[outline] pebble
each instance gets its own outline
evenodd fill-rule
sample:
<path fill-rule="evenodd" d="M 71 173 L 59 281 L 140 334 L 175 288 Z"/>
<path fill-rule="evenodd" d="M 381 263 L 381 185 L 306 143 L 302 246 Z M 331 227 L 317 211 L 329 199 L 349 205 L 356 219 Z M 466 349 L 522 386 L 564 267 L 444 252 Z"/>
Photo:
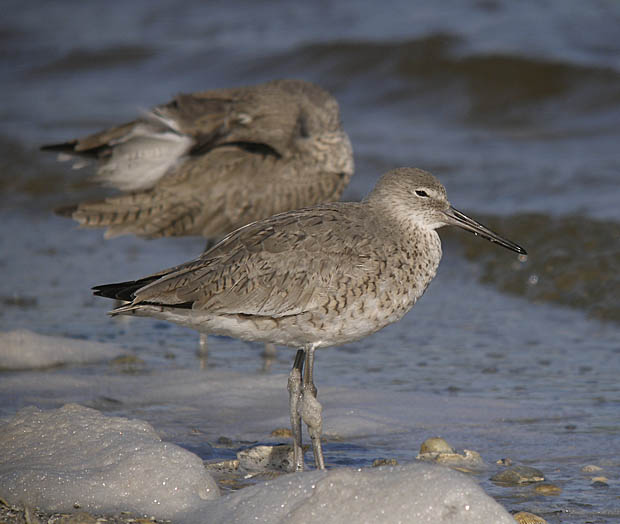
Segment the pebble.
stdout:
<path fill-rule="evenodd" d="M 172 524 L 169 520 L 150 518 L 144 518 L 131 513 L 124 512 L 120 512 L 116 514 L 94 515 L 83 511 L 71 514 L 46 511 L 36 508 L 31 508 L 27 506 L 15 505 L 10 505 L 5 501 L 0 498 L 0 523 L 27 524 L 96 524 Z"/>
<path fill-rule="evenodd" d="M 483 470 L 486 466 L 479 453 L 475 451 L 464 449 L 462 454 L 457 453 L 453 447 L 441 437 L 433 437 L 424 441 L 420 448 L 420 452 L 416 458 L 423 461 L 430 461 L 442 464 L 467 473 Z"/>
<path fill-rule="evenodd" d="M 603 468 L 596 465 L 586 465 L 581 468 L 581 472 L 586 473 L 594 473 L 598 472 L 603 471 Z"/>
<path fill-rule="evenodd" d="M 596 476 L 598 477 L 593 477 L 591 481 L 591 485 L 594 487 L 601 488 L 605 488 L 609 487 L 609 480 L 607 477 L 601 476 Z"/>
<path fill-rule="evenodd" d="M 491 479 L 492 481 L 504 484 L 519 484 L 544 481 L 545 480 L 544 475 L 540 470 L 528 466 L 516 465 L 517 466 L 512 466 L 494 475 Z"/>
<path fill-rule="evenodd" d="M 250 475 L 246 475 L 246 471 L 240 468 L 240 461 L 237 459 L 231 459 L 222 461 L 204 462 L 206 468 L 215 479 L 222 492 L 236 491 L 251 485 L 255 484 L 258 479 L 267 474 L 267 472 L 262 472 L 254 473 Z"/>
<path fill-rule="evenodd" d="M 292 438 L 292 432 L 290 428 L 277 428 L 272 431 L 270 435 L 273 437 L 286 438 Z"/>
<path fill-rule="evenodd" d="M 525 511 L 521 511 L 513 515 L 514 519 L 520 524 L 548 524 L 545 519 L 537 515 Z"/>
<path fill-rule="evenodd" d="M 229 460 L 220 461 L 214 462 L 208 462 L 204 464 L 207 470 L 213 472 L 226 473 L 236 472 L 239 468 L 240 461 L 237 459 L 231 459 Z"/>
<path fill-rule="evenodd" d="M 99 521 L 96 517 L 86 512 L 82 511 L 69 516 L 63 516 L 60 520 L 60 524 L 95 524 Z"/>
<path fill-rule="evenodd" d="M 548 496 L 552 496 L 561 494 L 562 488 L 553 484 L 539 484 L 534 487 L 534 491 L 538 494 Z"/>
<path fill-rule="evenodd" d="M 233 440 L 229 438 L 224 436 L 220 436 L 217 440 L 216 443 L 217 445 L 222 446 L 229 447 L 233 447 Z"/>
<path fill-rule="evenodd" d="M 248 471 L 266 471 L 270 470 L 283 471 L 292 471 L 294 467 L 293 449 L 291 445 L 285 444 L 279 445 L 259 445 L 239 451 L 237 455 L 240 467 Z"/>
<path fill-rule="evenodd" d="M 134 355 L 129 354 L 127 355 L 122 355 L 115 358 L 111 360 L 111 364 L 116 365 L 141 365 L 146 364 L 144 360 Z"/>
<path fill-rule="evenodd" d="M 446 440 L 440 437 L 432 437 L 425 440 L 421 445 L 419 454 L 440 453 L 449 453 L 454 454 L 455 452 L 454 448 L 448 444 Z"/>
<path fill-rule="evenodd" d="M 115 358 L 110 361 L 110 365 L 114 367 L 119 371 L 126 374 L 134 374 L 141 371 L 146 365 L 146 362 L 142 359 L 134 355 L 129 354 L 127 355 L 123 355 Z"/>
<path fill-rule="evenodd" d="M 372 464 L 372 467 L 389 466 L 395 466 L 399 465 L 397 460 L 393 458 L 388 459 L 382 458 L 378 459 L 375 459 Z"/>
<path fill-rule="evenodd" d="M 41 522 L 36 515 L 33 509 L 32 510 L 29 506 L 25 506 L 24 508 L 23 517 L 26 524 L 41 524 Z"/>

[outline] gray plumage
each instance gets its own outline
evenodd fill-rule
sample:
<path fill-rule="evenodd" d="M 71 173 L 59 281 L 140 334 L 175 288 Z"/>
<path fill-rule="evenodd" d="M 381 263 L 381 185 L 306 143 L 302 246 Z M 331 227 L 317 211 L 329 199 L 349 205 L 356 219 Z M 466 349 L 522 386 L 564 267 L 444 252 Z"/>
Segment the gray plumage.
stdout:
<path fill-rule="evenodd" d="M 82 203 L 60 209 L 59 213 L 73 218 L 84 227 L 106 227 L 106 237 L 128 234 L 151 238 L 166 236 L 199 235 L 208 238 L 220 238 L 227 233 L 250 222 L 281 212 L 326 201 L 338 200 L 353 174 L 353 160 L 350 142 L 341 125 L 338 104 L 330 94 L 312 83 L 296 80 L 280 80 L 248 87 L 216 90 L 178 96 L 168 104 L 157 106 L 138 120 L 76 140 L 42 148 L 79 158 L 75 166 L 82 167 L 89 158 L 98 161 L 97 179 L 102 183 L 119 189 L 122 193 L 99 201 Z"/>
<path fill-rule="evenodd" d="M 241 227 L 195 260 L 137 281 L 95 287 L 95 294 L 130 301 L 112 314 L 135 314 L 168 320 L 206 332 L 303 348 L 306 353 L 306 372 L 301 386 L 292 373 L 289 385 L 292 419 L 299 413 L 310 427 L 318 468 L 323 464 L 320 446 L 320 409 L 317 423 L 307 421 L 308 403 L 317 406 L 312 378 L 313 353 L 316 348 L 342 344 L 364 337 L 402 318 L 421 296 L 435 275 L 442 253 L 437 228 L 446 225 L 456 225 L 519 253 L 526 253 L 523 248 L 499 236 L 452 207 L 441 184 L 430 174 L 417 169 L 403 168 L 385 173 L 365 201 L 330 203 L 284 213 Z M 300 448 L 300 434 L 297 430 L 296 453 Z M 297 467 L 301 467 L 296 454 Z"/>

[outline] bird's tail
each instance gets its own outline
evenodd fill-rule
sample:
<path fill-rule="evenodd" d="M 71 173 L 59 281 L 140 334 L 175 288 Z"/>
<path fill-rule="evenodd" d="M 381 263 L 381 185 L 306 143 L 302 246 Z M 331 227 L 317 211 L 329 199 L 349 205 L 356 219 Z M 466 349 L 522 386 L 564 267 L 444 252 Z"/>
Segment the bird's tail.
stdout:
<path fill-rule="evenodd" d="M 59 215 L 72 218 L 85 228 L 108 228 L 104 237 L 109 238 L 126 234 L 132 234 L 146 238 L 155 238 L 169 236 L 199 235 L 200 231 L 196 228 L 196 222 L 200 212 L 200 203 L 191 201 L 181 201 L 177 198 L 173 201 L 154 191 L 125 194 L 101 200 L 59 207 L 54 211 Z"/>

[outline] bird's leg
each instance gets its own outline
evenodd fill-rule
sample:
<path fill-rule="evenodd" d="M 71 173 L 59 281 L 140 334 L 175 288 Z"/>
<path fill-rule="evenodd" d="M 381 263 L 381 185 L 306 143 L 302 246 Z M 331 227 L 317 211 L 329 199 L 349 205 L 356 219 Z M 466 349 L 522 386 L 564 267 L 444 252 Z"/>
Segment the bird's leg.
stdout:
<path fill-rule="evenodd" d="M 289 394 L 289 408 L 293 440 L 294 461 L 295 471 L 303 471 L 304 465 L 302 442 L 301 424 L 300 407 L 299 403 L 302 398 L 302 374 L 304 362 L 305 351 L 300 349 L 297 352 L 292 370 L 289 375 L 287 387 Z"/>
<path fill-rule="evenodd" d="M 205 333 L 199 333 L 199 340 L 198 357 L 200 360 L 200 365 L 201 369 L 207 368 L 206 367 L 207 360 L 208 356 L 208 335 Z"/>
<path fill-rule="evenodd" d="M 302 387 L 302 395 L 301 416 L 308 428 L 308 431 L 311 438 L 316 468 L 321 470 L 325 468 L 321 442 L 322 424 L 322 407 L 316 398 L 317 394 L 317 389 L 313 381 L 313 375 L 314 355 L 315 347 L 311 346 L 305 350 L 305 366 Z"/>
<path fill-rule="evenodd" d="M 276 357 L 277 353 L 276 346 L 272 343 L 265 343 L 264 347 L 264 351 L 262 355 L 263 359 L 263 371 L 269 371 Z"/>
<path fill-rule="evenodd" d="M 277 354 L 277 350 L 275 345 L 272 343 L 265 343 L 263 356 L 266 358 L 275 358 Z"/>

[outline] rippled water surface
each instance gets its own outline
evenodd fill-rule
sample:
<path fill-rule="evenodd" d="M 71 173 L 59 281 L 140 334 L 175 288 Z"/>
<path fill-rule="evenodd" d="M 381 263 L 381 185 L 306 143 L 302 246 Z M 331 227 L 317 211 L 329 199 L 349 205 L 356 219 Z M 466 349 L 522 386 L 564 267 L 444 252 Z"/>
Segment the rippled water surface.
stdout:
<path fill-rule="evenodd" d="M 279 77 L 299 77 L 321 84 L 337 96 L 356 157 L 356 174 L 344 197 L 354 200 L 365 195 L 383 170 L 408 164 L 432 171 L 446 186 L 452 203 L 528 248 L 527 261 L 461 231 L 442 232 L 446 252 L 437 278 L 414 310 L 401 322 L 363 341 L 320 353 L 316 361 L 318 387 L 343 386 L 450 398 L 482 406 L 486 401 L 521 401 L 538 405 L 546 415 L 531 420 L 507 416 L 501 432 L 468 427 L 461 419 L 441 431 L 456 446 L 479 450 L 490 461 L 506 456 L 542 469 L 563 492 L 548 498 L 524 489 L 502 489 L 481 476 L 482 486 L 511 510 L 527 509 L 545 516 L 549 522 L 614 522 L 618 518 L 620 426 L 620 282 L 620 154 L 620 3 L 609 1 L 536 1 L 386 2 L 378 10 L 372 2 L 240 3 L 185 1 L 172 2 L 7 2 L 0 25 L 2 99 L 0 109 L 0 329 L 26 328 L 41 333 L 113 342 L 136 352 L 144 362 L 142 373 L 197 367 L 195 333 L 148 319 L 117 323 L 104 316 L 109 304 L 90 295 L 91 285 L 141 276 L 196 256 L 202 246 L 201 239 L 171 239 L 150 242 L 127 237 L 104 243 L 101 231 L 77 230 L 70 221 L 52 215 L 53 206 L 106 194 L 84 176 L 38 151 L 40 144 L 66 140 L 134 117 L 140 109 L 166 100 L 176 93 L 257 82 Z M 366 465 L 375 452 L 412 461 L 427 433 L 422 426 L 416 434 L 380 441 L 371 435 L 350 443 L 327 443 L 327 453 L 340 463 Z M 260 347 L 214 337 L 208 369 L 261 374 Z M 51 376 L 122 373 L 101 365 L 39 371 L 42 381 Z M 155 404 L 144 417 L 172 439 L 184 440 L 169 427 L 174 416 Z M 597 488 L 579 469 L 586 464 L 600 465 L 609 479 L 608 488 Z M 293 352 L 283 349 L 268 373 L 287 373 Z M 2 403 L 4 417 L 32 400 L 15 396 Z M 3 372 L 13 380 L 18 372 Z"/>

